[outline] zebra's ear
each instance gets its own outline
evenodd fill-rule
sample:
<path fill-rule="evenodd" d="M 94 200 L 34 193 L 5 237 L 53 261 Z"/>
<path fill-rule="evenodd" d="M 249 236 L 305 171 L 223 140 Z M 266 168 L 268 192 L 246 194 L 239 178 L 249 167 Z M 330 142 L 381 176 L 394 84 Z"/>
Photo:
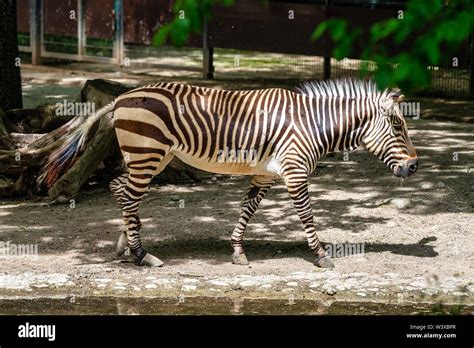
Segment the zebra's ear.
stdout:
<path fill-rule="evenodd" d="M 402 94 L 397 95 L 399 96 L 395 96 L 392 98 L 393 102 L 397 102 L 398 103 L 402 102 L 405 98 L 406 97 Z"/>
<path fill-rule="evenodd" d="M 405 97 L 401 92 L 402 91 L 398 88 L 394 88 L 393 91 L 392 101 L 395 102 L 399 103 L 403 101 Z"/>

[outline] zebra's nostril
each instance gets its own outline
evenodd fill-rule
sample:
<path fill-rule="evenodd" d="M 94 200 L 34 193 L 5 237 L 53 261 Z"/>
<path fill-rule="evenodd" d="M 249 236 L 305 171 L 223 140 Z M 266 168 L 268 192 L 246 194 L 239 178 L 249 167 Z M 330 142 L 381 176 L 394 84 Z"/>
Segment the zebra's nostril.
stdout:
<path fill-rule="evenodd" d="M 413 164 L 415 163 L 411 164 L 410 164 L 408 168 L 411 173 L 412 171 L 412 173 L 416 171 L 417 169 L 417 164 Z"/>

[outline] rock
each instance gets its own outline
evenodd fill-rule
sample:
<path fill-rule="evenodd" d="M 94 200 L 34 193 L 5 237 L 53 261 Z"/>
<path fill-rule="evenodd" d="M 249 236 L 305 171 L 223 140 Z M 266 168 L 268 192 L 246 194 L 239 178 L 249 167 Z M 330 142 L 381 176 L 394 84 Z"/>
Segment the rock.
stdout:
<path fill-rule="evenodd" d="M 409 286 L 416 288 L 417 287 L 424 287 L 426 286 L 426 282 L 425 281 L 421 279 L 418 279 L 414 281 L 410 283 L 409 282 Z"/>
<path fill-rule="evenodd" d="M 395 198 L 390 201 L 390 202 L 395 208 L 400 209 L 405 209 L 411 206 L 411 200 L 408 198 Z"/>
<path fill-rule="evenodd" d="M 457 291 L 456 291 L 452 293 L 454 294 L 452 295 L 460 297 L 461 296 L 468 296 L 468 294 L 463 292 Z"/>
<path fill-rule="evenodd" d="M 367 296 L 366 293 L 362 292 L 358 292 L 356 293 L 358 296 L 365 297 Z"/>
<path fill-rule="evenodd" d="M 181 289 L 183 291 L 193 291 L 197 289 L 197 286 L 193 285 L 183 285 Z"/>
<path fill-rule="evenodd" d="M 230 286 L 230 284 L 224 281 L 218 280 L 210 280 L 209 283 L 215 286 L 221 286 L 223 287 Z"/>
<path fill-rule="evenodd" d="M 254 280 L 247 280 L 240 282 L 240 286 L 245 287 L 255 286 L 258 285 L 258 281 Z"/>
<path fill-rule="evenodd" d="M 105 278 L 99 278 L 95 279 L 96 282 L 101 283 L 107 283 L 111 282 L 111 279 Z"/>
<path fill-rule="evenodd" d="M 186 278 L 188 279 L 184 279 L 183 282 L 183 283 L 187 283 L 196 284 L 200 283 L 200 281 L 196 279 L 190 278 Z"/>
<path fill-rule="evenodd" d="M 297 287 L 298 285 L 298 283 L 296 282 L 288 282 L 286 285 L 290 287 Z"/>
<path fill-rule="evenodd" d="M 333 286 L 325 284 L 326 285 L 323 285 L 322 289 L 321 289 L 323 293 L 324 293 L 331 296 L 335 295 L 337 292 L 337 291 Z"/>
<path fill-rule="evenodd" d="M 384 276 L 386 276 L 393 279 L 394 278 L 396 278 L 400 276 L 396 273 L 392 272 L 388 272 L 384 274 L 386 275 Z"/>
<path fill-rule="evenodd" d="M 431 182 L 422 182 L 420 186 L 422 190 L 423 189 L 428 190 L 434 188 L 435 185 Z"/>
<path fill-rule="evenodd" d="M 422 290 L 422 293 L 427 295 L 430 296 L 434 296 L 438 294 L 438 292 L 436 289 L 428 288 L 427 288 Z"/>

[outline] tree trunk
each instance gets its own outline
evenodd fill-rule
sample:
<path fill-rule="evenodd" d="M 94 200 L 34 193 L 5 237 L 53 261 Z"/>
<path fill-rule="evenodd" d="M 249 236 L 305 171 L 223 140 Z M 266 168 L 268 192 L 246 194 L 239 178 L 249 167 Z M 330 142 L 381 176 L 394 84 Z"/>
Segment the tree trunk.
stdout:
<path fill-rule="evenodd" d="M 22 108 L 22 103 L 21 79 L 20 68 L 20 61 L 18 47 L 16 11 L 17 12 L 16 0 L 2 0 L 0 3 L 0 88 L 0 108 L 6 111 L 15 108 Z"/>

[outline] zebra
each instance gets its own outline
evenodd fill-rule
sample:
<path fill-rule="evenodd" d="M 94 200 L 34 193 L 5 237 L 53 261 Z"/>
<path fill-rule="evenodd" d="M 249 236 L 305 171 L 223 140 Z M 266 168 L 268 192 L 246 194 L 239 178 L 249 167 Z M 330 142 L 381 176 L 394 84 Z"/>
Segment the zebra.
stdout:
<path fill-rule="evenodd" d="M 398 106 L 404 97 L 398 88 L 378 89 L 374 81 L 367 80 L 343 79 L 302 83 L 293 90 L 277 88 L 232 91 L 165 82 L 137 88 L 119 96 L 111 103 L 100 110 L 67 137 L 65 143 L 51 155 L 43 170 L 46 181 L 50 186 L 82 151 L 94 125 L 103 117 L 108 117 L 114 128 L 128 171 L 112 181 L 110 188 L 122 210 L 126 230 L 121 234 L 117 244 L 117 252 L 120 256 L 128 248 L 137 257 L 138 265 L 161 266 L 163 261 L 143 249 L 139 234 L 141 224 L 138 214 L 139 205 L 153 177 L 160 173 L 175 156 L 193 167 L 213 173 L 246 175 L 252 177 L 241 208 L 240 216 L 231 237 L 233 252 L 231 259 L 234 264 L 247 265 L 248 261 L 243 246 L 243 238 L 248 224 L 265 195 L 278 179 L 283 179 L 294 207 L 303 225 L 309 246 L 315 257 L 314 265 L 330 269 L 335 265 L 325 251 L 317 235 L 308 190 L 308 178 L 315 170 L 319 159 L 328 153 L 353 150 L 362 145 L 386 164 L 396 177 L 406 178 L 418 170 L 418 157 L 407 132 L 407 124 Z M 253 161 L 225 161 L 224 151 L 254 151 Z"/>

